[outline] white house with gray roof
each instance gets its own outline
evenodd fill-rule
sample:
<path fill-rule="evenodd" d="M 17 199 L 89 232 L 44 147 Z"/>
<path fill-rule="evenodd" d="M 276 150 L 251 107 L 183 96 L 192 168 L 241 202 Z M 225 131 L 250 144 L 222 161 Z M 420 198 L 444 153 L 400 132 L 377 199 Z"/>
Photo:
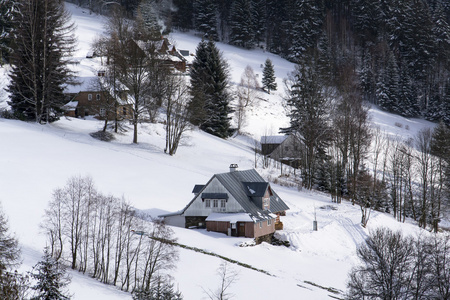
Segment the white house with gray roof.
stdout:
<path fill-rule="evenodd" d="M 230 172 L 213 175 L 211 179 L 204 185 L 195 185 L 193 191 L 194 197 L 185 208 L 177 213 L 162 215 L 166 224 L 188 228 L 193 227 L 205 228 L 209 231 L 222 232 L 232 236 L 244 236 L 259 239 L 273 235 L 276 229 L 282 229 L 280 218 L 289 208 L 264 179 L 253 169 L 241 171 L 237 170 L 237 165 L 231 164 Z"/>

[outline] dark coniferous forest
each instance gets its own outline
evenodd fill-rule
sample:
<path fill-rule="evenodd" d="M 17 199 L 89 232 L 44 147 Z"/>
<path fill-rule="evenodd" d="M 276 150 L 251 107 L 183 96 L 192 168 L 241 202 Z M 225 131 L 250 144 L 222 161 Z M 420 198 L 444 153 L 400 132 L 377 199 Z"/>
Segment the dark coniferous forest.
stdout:
<path fill-rule="evenodd" d="M 165 34 L 174 29 L 185 31 L 194 30 L 208 39 L 224 42 L 248 49 L 260 47 L 296 63 L 304 63 L 309 60 L 318 58 L 326 62 L 326 67 L 315 71 L 326 73 L 327 85 L 342 90 L 342 74 L 352 72 L 362 98 L 388 111 L 409 117 L 422 117 L 432 121 L 443 121 L 450 125 L 450 2 L 445 0 L 257 0 L 148 0 L 153 16 L 165 25 L 161 29 Z M 101 0 L 71 0 L 77 4 L 90 8 L 93 12 L 108 14 L 108 8 L 120 4 L 130 17 L 137 16 L 140 0 L 105 1 Z M 9 27 L 5 18 L 13 1 L 6 1 L 0 10 L 5 11 L 0 19 L 2 30 L 1 45 L 3 61 L 10 53 L 5 40 Z"/>
<path fill-rule="evenodd" d="M 328 69 L 321 72 L 329 72 L 329 85 L 339 87 L 340 73 L 350 69 L 357 74 L 358 86 L 364 99 L 379 106 L 388 111 L 411 117 L 424 117 L 429 120 L 450 122 L 450 2 L 442 0 L 409 0 L 403 1 L 341 0 L 337 1 L 249 0 L 219 1 L 207 0 L 174 0 L 174 5 L 183 8 L 171 13 L 171 26 L 180 30 L 189 30 L 194 29 L 224 42 L 247 48 L 263 47 L 269 51 L 297 63 L 318 52 L 328 60 Z M 215 13 L 211 13 L 211 6 L 215 6 Z"/>
<path fill-rule="evenodd" d="M 450 122 L 450 2 L 442 0 L 267 0 L 162 0 L 153 2 L 155 10 L 166 25 L 166 32 L 172 29 L 185 30 L 195 30 L 211 39 L 250 49 L 260 47 L 298 64 L 307 57 L 320 55 L 328 60 L 328 68 L 320 71 L 329 73 L 329 86 L 340 88 L 339 78 L 343 72 L 350 70 L 356 74 L 357 83 L 364 100 L 375 104 L 388 111 L 409 117 L 423 117 L 429 120 Z M 121 4 L 132 15 L 136 13 L 139 0 L 121 0 Z M 76 4 L 90 3 L 93 10 L 101 6 L 100 0 L 94 1 L 78 0 Z"/>

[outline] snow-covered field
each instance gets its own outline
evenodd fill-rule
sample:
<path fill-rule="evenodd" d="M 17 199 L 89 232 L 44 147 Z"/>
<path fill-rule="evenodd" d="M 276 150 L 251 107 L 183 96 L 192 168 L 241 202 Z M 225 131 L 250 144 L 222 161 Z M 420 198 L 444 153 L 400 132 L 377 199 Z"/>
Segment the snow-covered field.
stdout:
<path fill-rule="evenodd" d="M 251 138 L 240 136 L 225 141 L 196 130 L 189 132 L 174 158 L 164 154 L 164 130 L 161 124 L 142 124 L 139 130 L 139 145 L 132 144 L 131 130 L 118 135 L 112 143 L 101 142 L 90 137 L 89 133 L 99 130 L 102 124 L 92 119 L 64 118 L 48 126 L 11 120 L 0 119 L 0 201 L 12 229 L 21 243 L 23 262 L 20 271 L 28 271 L 40 259 L 45 240 L 38 227 L 54 189 L 65 185 L 67 178 L 76 175 L 90 175 L 101 192 L 127 198 L 136 208 L 158 212 L 179 210 L 185 206 L 192 197 L 191 191 L 194 184 L 204 184 L 215 173 L 227 172 L 230 163 L 237 163 L 240 170 L 252 168 L 255 164 Z M 214 252 L 267 271 L 271 276 L 235 265 L 231 267 L 239 272 L 238 279 L 231 289 L 236 299 L 328 299 L 331 292 L 305 282 L 311 282 L 320 286 L 344 291 L 348 272 L 356 260 L 355 249 L 367 236 L 369 230 L 378 226 L 386 226 L 416 235 L 420 231 L 415 225 L 398 223 L 391 216 L 373 212 L 367 230 L 360 227 L 360 209 L 348 203 L 332 204 L 329 197 L 319 193 L 272 185 L 272 186 L 291 208 L 282 220 L 286 229 L 279 233 L 291 242 L 291 248 L 263 244 L 253 247 L 238 247 L 239 244 L 250 239 L 229 237 L 200 230 L 173 228 L 180 243 Z M 261 99 L 251 113 L 244 131 L 256 139 L 265 134 L 276 134 L 279 128 L 289 124 L 282 104 L 283 86 L 282 79 L 294 68 L 293 64 L 262 50 L 249 51 L 218 43 L 230 66 L 232 82 L 237 83 L 247 63 L 261 76 L 261 66 L 268 56 L 274 63 L 279 91 L 269 95 L 261 93 Z M 222 260 L 180 248 L 180 259 L 173 275 L 176 283 L 186 300 L 207 298 L 203 289 L 213 289 L 220 284 L 216 272 Z M 78 27 L 79 46 L 74 58 L 81 62 L 77 67 L 82 76 L 90 76 L 100 66 L 98 60 L 89 60 L 84 57 L 89 50 L 90 41 L 101 32 L 103 19 L 73 5 L 67 4 Z M 131 299 L 131 295 L 101 284 L 87 276 L 72 272 L 73 277 L 70 290 L 76 300 L 86 299 L 111 300 Z M 434 125 L 422 120 L 411 120 L 385 113 L 373 108 L 371 112 L 373 123 L 390 134 L 404 137 L 413 136 L 419 129 Z M 192 34 L 174 33 L 171 37 L 178 49 L 194 51 L 200 39 Z M 264 177 L 277 177 L 279 170 L 258 169 Z M 0 86 L 6 86 L 5 69 L 0 68 Z M 319 226 L 318 232 L 311 230 L 315 212 Z M 0 108 L 5 105 L 6 93 L 0 93 Z"/>

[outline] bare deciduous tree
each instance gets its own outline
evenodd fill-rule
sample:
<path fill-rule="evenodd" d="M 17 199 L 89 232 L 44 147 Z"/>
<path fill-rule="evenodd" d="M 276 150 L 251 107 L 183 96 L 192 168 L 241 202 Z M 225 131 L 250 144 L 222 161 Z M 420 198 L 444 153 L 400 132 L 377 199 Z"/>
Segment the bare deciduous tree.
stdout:
<path fill-rule="evenodd" d="M 251 66 L 247 65 L 244 72 L 241 76 L 241 80 L 239 84 L 236 89 L 237 100 L 237 104 L 235 108 L 235 114 L 237 121 L 237 129 L 239 133 L 241 129 L 245 124 L 246 116 L 246 109 L 254 103 L 258 96 L 260 85 L 254 72 Z"/>
<path fill-rule="evenodd" d="M 220 278 L 220 283 L 216 290 L 207 289 L 209 290 L 203 289 L 204 293 L 207 294 L 208 298 L 212 300 L 226 300 L 231 299 L 235 296 L 229 292 L 229 288 L 238 280 L 238 272 L 230 267 L 230 264 L 227 262 L 222 262 L 217 272 L 217 273 Z"/>
<path fill-rule="evenodd" d="M 102 282 L 117 285 L 126 291 L 133 290 L 137 288 L 148 288 L 156 274 L 162 275 L 166 272 L 173 269 L 178 256 L 174 244 L 173 232 L 161 222 L 155 221 L 150 222 L 142 216 L 138 215 L 126 200 L 101 194 L 95 188 L 91 177 L 71 177 L 64 188 L 60 188 L 55 190 L 44 220 L 44 228 L 52 248 L 54 258 L 69 256 L 73 267 L 82 272 L 87 272 Z"/>
<path fill-rule="evenodd" d="M 406 299 L 408 283 L 406 276 L 411 270 L 413 247 L 409 239 L 403 237 L 399 232 L 395 233 L 388 229 L 378 229 L 371 233 L 365 244 L 358 248 L 357 255 L 363 263 L 351 270 L 348 286 L 348 299 Z"/>
<path fill-rule="evenodd" d="M 241 77 L 240 83 L 238 87 L 238 97 L 244 99 L 244 106 L 247 107 L 250 105 L 252 105 L 257 98 L 259 93 L 260 85 L 255 74 L 253 69 L 251 66 L 247 65 Z"/>
<path fill-rule="evenodd" d="M 122 10 L 116 9 L 110 18 L 107 28 L 108 38 L 108 47 L 112 50 L 108 52 L 108 62 L 114 70 L 114 82 L 118 81 L 125 87 L 128 92 L 127 102 L 131 105 L 133 109 L 131 121 L 133 128 L 133 143 L 138 143 L 138 124 L 143 121 L 147 120 L 154 121 L 156 111 L 159 107 L 166 92 L 166 78 L 170 73 L 168 67 L 163 62 L 160 57 L 161 55 L 157 49 L 158 43 L 151 40 L 149 34 L 139 20 L 131 22 L 126 19 Z"/>
<path fill-rule="evenodd" d="M 415 143 L 418 150 L 419 154 L 417 158 L 418 168 L 418 173 L 420 184 L 420 206 L 419 204 L 420 212 L 419 221 L 419 225 L 426 229 L 428 214 L 431 210 L 431 206 L 434 205 L 434 201 L 431 187 L 433 184 L 434 161 L 431 152 L 431 131 L 430 128 L 419 131 L 416 137 Z"/>
<path fill-rule="evenodd" d="M 47 236 L 49 245 L 50 254 L 55 260 L 59 260 L 61 257 L 64 249 L 63 234 L 64 229 L 63 226 L 63 206 L 62 208 L 64 194 L 63 189 L 58 188 L 53 191 L 52 199 L 49 203 L 48 207 L 45 211 L 44 221 L 42 222 L 41 227 L 44 231 Z"/>
<path fill-rule="evenodd" d="M 174 155 L 176 152 L 183 135 L 190 127 L 189 118 L 190 120 L 189 111 L 186 106 L 190 100 L 189 90 L 186 84 L 185 79 L 180 76 L 174 75 L 167 78 L 166 84 L 167 88 L 166 98 L 166 143 L 164 151 L 170 155 Z"/>
<path fill-rule="evenodd" d="M 371 232 L 365 243 L 358 248 L 357 254 L 361 261 L 361 264 L 353 268 L 349 275 L 347 299 L 385 299 L 389 300 L 400 299 L 448 299 L 450 295 L 450 270 L 447 265 L 450 257 L 450 239 L 448 235 L 440 235 L 426 236 L 426 233 L 415 238 L 404 236 L 399 232 L 395 232 L 386 228 L 379 228 Z"/>

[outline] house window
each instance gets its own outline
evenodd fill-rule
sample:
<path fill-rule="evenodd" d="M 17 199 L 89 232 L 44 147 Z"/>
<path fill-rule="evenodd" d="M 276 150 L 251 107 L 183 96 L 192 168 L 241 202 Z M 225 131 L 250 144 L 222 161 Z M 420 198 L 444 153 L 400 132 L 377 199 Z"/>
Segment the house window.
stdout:
<path fill-rule="evenodd" d="M 100 100 L 100 94 L 96 94 L 96 99 L 97 101 Z"/>
<path fill-rule="evenodd" d="M 88 100 L 92 100 L 92 94 L 88 94 Z"/>
<path fill-rule="evenodd" d="M 221 208 L 225 208 L 226 206 L 226 201 L 222 199 L 221 201 L 220 199 L 220 206 Z"/>
<path fill-rule="evenodd" d="M 106 109 L 104 108 L 100 108 L 100 116 L 102 116 L 102 117 L 106 115 Z"/>
<path fill-rule="evenodd" d="M 263 221 L 259 222 L 259 227 L 262 228 L 262 222 Z"/>
<path fill-rule="evenodd" d="M 213 206 L 214 208 L 218 208 L 218 200 L 216 199 L 214 200 L 213 201 Z"/>
<path fill-rule="evenodd" d="M 272 221 L 270 218 L 267 222 L 267 224 L 269 227 L 272 223 Z"/>
<path fill-rule="evenodd" d="M 269 209 L 270 199 L 268 198 L 263 198 L 263 208 L 264 210 L 268 210 Z"/>
<path fill-rule="evenodd" d="M 207 199 L 206 201 L 205 199 L 205 206 L 206 208 L 210 208 L 211 206 L 211 200 Z"/>

